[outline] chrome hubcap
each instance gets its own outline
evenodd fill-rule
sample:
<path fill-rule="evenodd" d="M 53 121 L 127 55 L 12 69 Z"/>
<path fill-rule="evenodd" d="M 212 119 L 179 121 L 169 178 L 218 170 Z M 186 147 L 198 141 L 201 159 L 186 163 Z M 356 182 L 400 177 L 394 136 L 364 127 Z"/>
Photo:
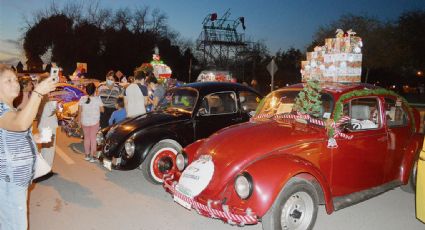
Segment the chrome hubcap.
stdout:
<path fill-rule="evenodd" d="M 313 200 L 308 193 L 304 192 L 296 192 L 287 200 L 282 209 L 281 216 L 281 225 L 282 229 L 289 230 L 302 230 L 307 229 L 311 222 L 313 215 L 314 207 Z"/>

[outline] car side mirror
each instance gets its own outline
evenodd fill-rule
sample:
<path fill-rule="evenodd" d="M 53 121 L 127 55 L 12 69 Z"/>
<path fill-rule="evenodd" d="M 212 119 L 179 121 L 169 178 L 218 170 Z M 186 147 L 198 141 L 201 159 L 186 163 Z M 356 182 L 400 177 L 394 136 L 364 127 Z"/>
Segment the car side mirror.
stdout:
<path fill-rule="evenodd" d="M 199 109 L 197 114 L 199 115 L 197 116 L 203 116 L 207 115 L 208 112 L 207 112 L 206 108 L 201 108 Z"/>

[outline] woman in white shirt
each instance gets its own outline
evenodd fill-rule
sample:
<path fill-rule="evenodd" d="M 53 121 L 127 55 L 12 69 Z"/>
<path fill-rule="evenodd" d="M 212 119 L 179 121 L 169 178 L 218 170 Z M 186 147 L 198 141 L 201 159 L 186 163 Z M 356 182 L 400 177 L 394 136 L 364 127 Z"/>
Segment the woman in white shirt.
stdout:
<path fill-rule="evenodd" d="M 94 95 L 96 89 L 95 84 L 91 83 L 86 86 L 86 91 L 88 95 L 80 98 L 79 105 L 79 110 L 78 119 L 83 129 L 84 135 L 84 140 L 85 160 L 90 161 L 91 163 L 95 162 L 96 144 L 96 135 L 99 129 L 100 113 L 104 111 L 103 103 L 99 97 Z"/>

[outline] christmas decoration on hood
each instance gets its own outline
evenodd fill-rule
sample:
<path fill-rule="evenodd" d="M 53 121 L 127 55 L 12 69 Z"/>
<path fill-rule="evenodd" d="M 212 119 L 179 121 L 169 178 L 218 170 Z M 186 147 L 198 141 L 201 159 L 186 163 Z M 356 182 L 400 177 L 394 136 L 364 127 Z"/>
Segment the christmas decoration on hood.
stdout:
<path fill-rule="evenodd" d="M 361 49 L 363 45 L 361 38 L 357 36 L 355 32 L 351 30 L 351 29 L 345 32 L 341 29 L 336 29 L 336 38 L 329 38 L 325 39 L 325 45 L 315 47 L 313 52 L 307 52 L 307 60 L 301 63 L 302 82 L 306 82 L 309 80 L 316 80 L 322 82 L 338 82 L 342 83 L 361 82 L 361 74 L 362 56 Z"/>

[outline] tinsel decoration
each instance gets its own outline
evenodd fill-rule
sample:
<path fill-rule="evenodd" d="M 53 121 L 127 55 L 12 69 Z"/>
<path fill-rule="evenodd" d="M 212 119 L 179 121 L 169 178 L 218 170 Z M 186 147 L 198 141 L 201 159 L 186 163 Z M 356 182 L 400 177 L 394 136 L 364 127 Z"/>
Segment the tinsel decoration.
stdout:
<path fill-rule="evenodd" d="M 298 95 L 296 99 L 295 98 L 294 110 L 299 112 L 303 114 L 307 114 L 312 116 L 315 117 L 319 117 L 321 114 L 321 110 L 322 104 L 321 99 L 319 82 L 314 80 L 309 80 L 306 84 L 303 89 Z"/>

